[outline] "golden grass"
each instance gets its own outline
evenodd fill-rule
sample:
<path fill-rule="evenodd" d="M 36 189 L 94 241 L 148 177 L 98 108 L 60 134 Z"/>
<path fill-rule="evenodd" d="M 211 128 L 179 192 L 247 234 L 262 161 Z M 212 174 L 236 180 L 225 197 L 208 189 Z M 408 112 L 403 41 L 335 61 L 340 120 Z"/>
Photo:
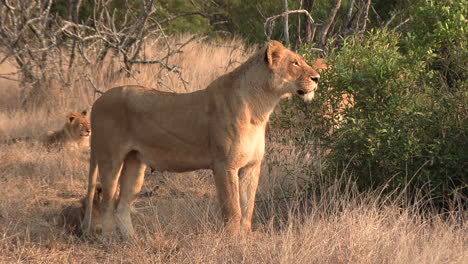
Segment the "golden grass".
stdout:
<path fill-rule="evenodd" d="M 361 194 L 353 191 L 350 183 L 348 195 L 338 192 L 338 184 L 324 186 L 321 195 L 304 204 L 297 199 L 307 181 L 323 182 L 319 177 L 310 176 L 303 168 L 313 168 L 319 176 L 321 160 L 312 147 L 298 147 L 280 140 L 280 133 L 271 135 L 264 162 L 254 218 L 254 233 L 246 237 L 230 238 L 223 233 L 212 177 L 208 170 L 181 174 L 147 172 L 145 186 L 135 206 L 134 222 L 139 238 L 133 243 L 103 243 L 80 240 L 57 225 L 57 218 L 62 208 L 76 203 L 84 196 L 88 170 L 88 152 L 60 150 L 47 151 L 40 143 L 40 135 L 49 129 L 59 128 L 64 121 L 66 113 L 91 106 L 93 94 L 89 84 L 83 79 L 70 88 L 71 93 L 59 98 L 50 98 L 50 103 L 59 105 L 53 108 L 46 107 L 32 110 L 23 110 L 15 98 L 19 98 L 19 87 L 13 83 L 0 80 L 0 87 L 10 87 L 5 90 L 0 89 L 0 138 L 33 137 L 29 140 L 13 144 L 0 143 L 0 263 L 92 263 L 96 262 L 153 263 L 464 263 L 468 258 L 468 244 L 467 223 L 454 213 L 443 215 L 422 212 L 413 206 L 403 206 L 396 202 L 382 203 L 379 194 Z M 186 89 L 175 74 L 168 74 L 163 80 L 165 85 L 157 84 L 158 69 L 156 65 L 140 67 L 140 73 L 134 78 L 107 78 L 107 72 L 95 72 L 91 77 L 98 83 L 138 83 L 160 89 L 182 92 L 202 89 L 217 76 L 230 70 L 253 53 L 241 41 L 235 40 L 220 44 L 206 43 L 193 43 L 170 62 L 181 66 L 184 79 L 189 82 Z M 155 54 L 150 51 L 158 49 L 154 47 L 147 47 L 148 56 Z"/>

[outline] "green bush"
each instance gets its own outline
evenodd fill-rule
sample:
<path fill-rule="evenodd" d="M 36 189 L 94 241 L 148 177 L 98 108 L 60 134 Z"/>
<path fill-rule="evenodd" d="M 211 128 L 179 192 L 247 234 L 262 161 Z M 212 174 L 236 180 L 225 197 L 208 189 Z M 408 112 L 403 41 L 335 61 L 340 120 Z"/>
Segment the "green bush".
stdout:
<path fill-rule="evenodd" d="M 300 108 L 309 116 L 310 123 L 307 131 L 316 137 L 321 137 L 331 151 L 328 155 L 328 170 L 333 174 L 337 171 L 345 171 L 354 178 L 361 189 L 369 189 L 387 184 L 394 188 L 408 185 L 410 189 L 425 187 L 433 197 L 446 198 L 452 195 L 454 191 L 467 193 L 468 127 L 466 107 L 468 92 L 462 81 L 452 83 L 454 89 L 442 89 L 440 84 L 447 81 L 435 72 L 433 61 L 426 58 L 416 59 L 412 48 L 402 49 L 402 45 L 409 37 L 403 38 L 400 34 L 381 31 L 372 31 L 363 36 L 352 36 L 345 39 L 342 48 L 331 51 L 328 60 L 333 67 L 322 73 L 322 81 L 315 105 Z M 343 92 L 351 94 L 354 98 L 354 106 L 342 110 L 343 120 L 334 116 L 323 116 L 326 101 L 337 111 Z M 458 47 L 445 45 L 447 54 Z M 332 126 L 338 127 L 333 134 L 327 133 Z M 305 56 L 310 55 L 305 48 Z"/>

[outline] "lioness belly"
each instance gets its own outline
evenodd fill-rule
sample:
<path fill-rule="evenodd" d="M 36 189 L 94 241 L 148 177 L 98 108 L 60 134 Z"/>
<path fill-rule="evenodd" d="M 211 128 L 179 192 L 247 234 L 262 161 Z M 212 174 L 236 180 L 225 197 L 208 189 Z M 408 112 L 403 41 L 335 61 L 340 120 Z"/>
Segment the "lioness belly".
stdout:
<path fill-rule="evenodd" d="M 144 147 L 137 150 L 140 153 L 142 161 L 149 165 L 154 169 L 158 171 L 183 172 L 187 171 L 191 171 L 201 169 L 211 169 L 211 160 L 208 152 L 200 151 L 196 151 L 184 149 L 176 150 L 165 150 L 161 149 L 147 148 Z"/>

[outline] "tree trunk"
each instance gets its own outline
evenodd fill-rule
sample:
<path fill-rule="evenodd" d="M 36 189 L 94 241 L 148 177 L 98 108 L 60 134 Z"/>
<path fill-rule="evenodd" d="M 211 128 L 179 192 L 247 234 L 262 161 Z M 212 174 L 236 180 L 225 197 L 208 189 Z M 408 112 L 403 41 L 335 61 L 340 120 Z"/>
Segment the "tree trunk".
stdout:
<path fill-rule="evenodd" d="M 284 20 L 284 43 L 286 47 L 289 47 L 289 31 L 288 16 L 287 12 L 289 11 L 288 8 L 288 4 L 287 0 L 283 0 L 283 8 L 286 13 L 283 18 Z"/>
<path fill-rule="evenodd" d="M 313 40 L 315 32 L 315 25 L 312 25 L 312 23 L 306 16 L 305 20 L 305 24 L 304 33 L 305 36 L 304 39 L 306 43 L 311 43 Z M 313 8 L 314 2 L 314 0 L 304 0 L 304 9 L 311 13 Z"/>
<path fill-rule="evenodd" d="M 298 47 L 302 45 L 301 30 L 301 18 L 302 17 L 298 16 L 297 33 L 297 39 L 295 45 L 295 49 L 296 51 Z M 303 7 L 303 1 L 301 0 L 299 0 L 299 9 L 302 9 Z"/>
<path fill-rule="evenodd" d="M 319 45 L 322 49 L 325 46 L 327 38 L 328 32 L 330 28 L 334 21 L 336 15 L 341 5 L 341 0 L 336 0 L 335 3 L 334 7 L 330 10 L 330 12 L 329 16 L 327 20 L 323 26 L 319 37 Z"/>
<path fill-rule="evenodd" d="M 368 0 L 367 3 L 364 15 L 364 19 L 363 24 L 361 31 L 362 32 L 364 32 L 366 29 L 368 18 L 369 11 L 371 3 L 371 0 Z"/>

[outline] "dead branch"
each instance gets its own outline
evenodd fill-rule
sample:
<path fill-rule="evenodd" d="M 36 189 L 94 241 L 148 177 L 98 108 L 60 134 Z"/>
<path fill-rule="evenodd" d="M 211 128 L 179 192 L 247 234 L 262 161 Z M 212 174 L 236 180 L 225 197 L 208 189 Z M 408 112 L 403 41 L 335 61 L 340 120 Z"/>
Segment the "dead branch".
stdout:
<path fill-rule="evenodd" d="M 129 1 L 125 2 L 126 10 L 118 16 L 108 0 L 96 0 L 90 16 L 85 23 L 79 20 L 79 7 L 83 4 L 81 0 L 68 0 L 69 15 L 67 19 L 51 13 L 52 0 L 29 0 L 27 5 L 22 1 L 0 0 L 0 46 L 5 49 L 0 56 L 0 63 L 10 59 L 19 72 L 17 80 L 22 82 L 27 96 L 28 90 L 43 85 L 37 89 L 44 90 L 49 89 L 47 84 L 48 80 L 60 81 L 63 87 L 75 82 L 77 78 L 85 77 L 92 85 L 96 93 L 102 93 L 85 73 L 89 67 L 102 67 L 106 57 L 112 53 L 112 62 L 117 61 L 120 68 L 118 72 L 125 72 L 130 76 L 134 76 L 133 64 L 159 64 L 161 71 L 177 74 L 184 86 L 189 83 L 183 79 L 181 69 L 176 65 L 171 65 L 169 59 L 176 54 L 180 53 L 184 47 L 197 38 L 193 37 L 181 44 L 173 46 L 168 39 L 161 24 L 186 16 L 195 15 L 208 16 L 201 12 L 187 12 L 178 14 L 160 21 L 154 17 L 156 0 L 141 0 L 142 5 L 134 5 Z M 165 54 L 160 58 L 141 58 L 144 51 L 144 45 L 149 39 L 153 40 L 164 39 L 166 48 Z M 17 79 L 8 74 L 0 74 L 3 79 Z"/>
<path fill-rule="evenodd" d="M 377 11 L 374 7 L 374 5 L 371 5 L 371 8 L 372 10 L 375 15 L 377 22 L 378 23 L 381 28 L 382 26 L 382 19 L 378 12 Z"/>
<path fill-rule="evenodd" d="M 346 21 L 341 31 L 341 35 L 343 36 L 347 36 L 350 33 L 352 25 L 352 21 L 356 13 L 353 13 L 354 8 L 355 4 L 355 0 L 351 0 L 349 8 L 347 12 Z"/>
<path fill-rule="evenodd" d="M 317 26 L 310 21 L 310 19 L 305 19 L 305 42 L 307 43 L 311 43 L 314 39 Z M 305 9 L 310 13 L 312 12 L 315 1 L 313 0 L 305 0 L 305 4 L 304 9 Z"/>
<path fill-rule="evenodd" d="M 364 18 L 363 25 L 361 29 L 361 32 L 365 32 L 367 24 L 367 22 L 369 19 L 369 17 L 368 17 L 371 4 L 371 0 L 367 0 L 367 2 L 364 13 Z"/>
<path fill-rule="evenodd" d="M 283 27 L 284 41 L 287 48 L 289 45 L 289 31 L 288 10 L 288 2 L 287 0 L 283 0 L 283 7 L 284 13 L 283 20 L 284 22 Z"/>
<path fill-rule="evenodd" d="M 383 28 L 388 28 L 391 23 L 393 22 L 396 17 L 403 13 L 403 12 L 404 11 L 400 10 L 396 12 L 388 19 L 388 21 L 384 24 Z"/>
<path fill-rule="evenodd" d="M 88 82 L 89 81 L 93 88 L 95 95 L 96 93 L 100 94 L 104 94 L 104 92 L 98 88 L 97 87 L 92 81 L 89 74 L 87 73 L 85 74 L 85 78 Z"/>
<path fill-rule="evenodd" d="M 296 51 L 298 46 L 302 45 L 301 31 L 301 19 L 302 18 L 298 17 L 297 24 L 297 38 L 296 43 L 294 48 Z M 299 0 L 299 9 L 302 9 L 303 7 L 303 0 Z"/>
<path fill-rule="evenodd" d="M 315 24 L 315 21 L 307 10 L 302 9 L 300 10 L 292 10 L 273 16 L 267 18 L 264 24 L 264 33 L 267 38 L 267 40 L 270 40 L 271 35 L 273 31 L 274 25 L 275 20 L 284 16 L 292 14 L 298 14 L 302 13 L 303 14 L 307 17 L 311 24 Z"/>
<path fill-rule="evenodd" d="M 410 17 L 406 19 L 393 28 L 392 27 L 392 31 L 395 31 L 402 26 L 408 22 L 413 18 L 411 17 Z"/>
<path fill-rule="evenodd" d="M 0 78 L 8 80 L 13 81 L 19 82 L 20 80 L 20 79 L 9 77 L 3 74 L 0 74 Z"/>
<path fill-rule="evenodd" d="M 341 0 L 336 0 L 334 6 L 330 11 L 328 18 L 322 27 L 322 29 L 319 35 L 319 46 L 323 48 L 325 46 L 328 33 L 329 30 L 334 21 L 336 15 L 341 5 Z"/>

